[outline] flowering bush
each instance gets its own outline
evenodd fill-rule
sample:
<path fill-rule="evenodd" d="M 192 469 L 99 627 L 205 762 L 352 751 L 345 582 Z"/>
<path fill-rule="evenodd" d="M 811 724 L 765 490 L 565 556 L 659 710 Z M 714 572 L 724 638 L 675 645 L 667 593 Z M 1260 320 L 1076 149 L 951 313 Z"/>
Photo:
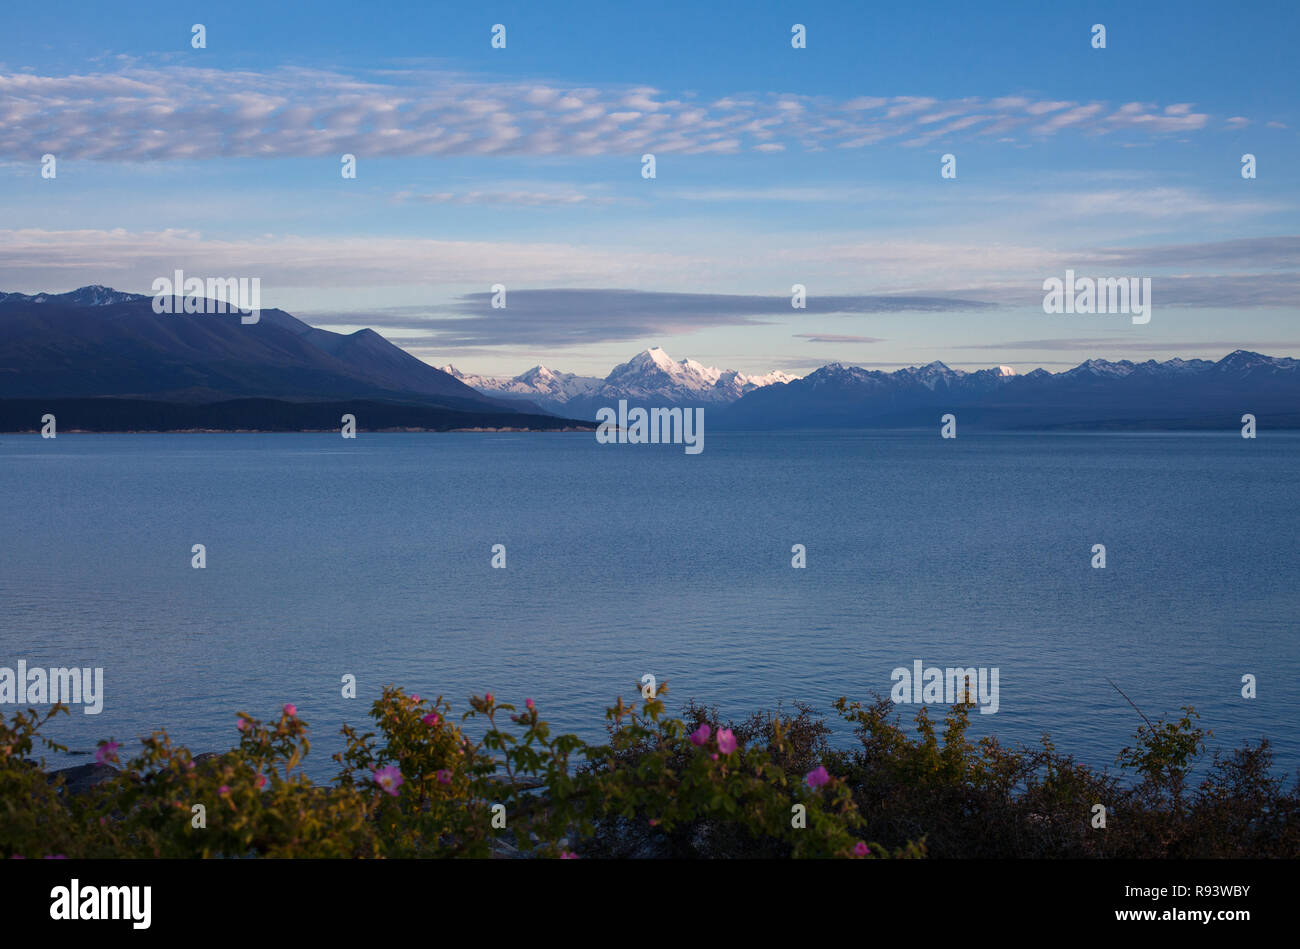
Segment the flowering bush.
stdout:
<path fill-rule="evenodd" d="M 476 743 L 451 718 L 451 707 L 441 698 L 430 702 L 390 686 L 371 708 L 377 732 L 344 727 L 345 749 L 333 757 L 342 767 L 331 787 L 315 787 L 300 770 L 310 747 L 305 724 L 290 704 L 269 724 L 242 713 L 235 723 L 239 745 L 225 754 L 194 757 L 160 731 L 144 739 L 142 753 L 123 763 L 116 742 L 100 742 L 97 763 L 122 768 L 82 793 L 73 794 L 30 759 L 41 725 L 67 708 L 55 705 L 45 717 L 20 713 L 0 728 L 0 856 L 151 857 L 487 857 L 503 851 L 572 859 L 594 849 L 597 834 L 616 820 L 639 820 L 651 834 L 670 835 L 682 825 L 706 824 L 779 844 L 791 856 L 885 857 L 891 851 L 854 836 L 860 822 L 848 788 L 841 782 L 787 774 L 767 748 L 747 748 L 732 728 L 709 729 L 704 739 L 693 740 L 682 721 L 665 717 L 663 688 L 640 708 L 619 702 L 608 712 L 612 742 L 592 747 L 573 735 L 554 735 L 530 698 L 522 711 L 487 694 L 472 698 L 462 719 L 486 719 L 486 731 Z"/>
<path fill-rule="evenodd" d="M 555 858 L 653 856 L 868 858 L 933 856 L 1300 856 L 1300 789 L 1285 794 L 1271 774 L 1267 740 L 1215 759 L 1198 787 L 1188 781 L 1205 743 L 1190 708 L 1176 721 L 1147 722 L 1117 762 L 1136 774 L 1130 785 L 1059 755 L 1045 736 L 1042 750 L 1008 749 L 992 738 L 967 740 L 969 704 L 948 709 L 942 737 L 923 707 L 913 736 L 892 720 L 888 699 L 865 706 L 839 699 L 837 711 L 854 725 L 861 747 L 842 751 L 828 747 L 829 727 L 804 705 L 729 723 L 692 701 L 679 719 L 666 715 L 663 685 L 655 698 L 607 710 L 608 743 L 597 745 L 551 731 L 530 698 L 520 710 L 489 695 L 472 698 L 458 725 L 442 697 L 431 702 L 390 686 L 372 706 L 373 732 L 345 726 L 339 773 L 329 787 L 314 786 L 302 773 L 309 731 L 290 704 L 268 723 L 242 713 L 234 723 L 239 744 L 228 752 L 195 756 L 159 731 L 143 739 L 140 754 L 123 762 L 116 741 L 99 743 L 94 786 L 70 788 L 61 774 L 51 778 L 31 756 L 37 748 L 66 751 L 39 731 L 64 706 L 0 717 L 0 857 L 313 857 L 334 858 L 538 856 Z M 460 725 L 477 719 L 483 737 L 472 741 Z M 1097 803 L 1106 808 L 1108 827 L 1094 824 Z"/>

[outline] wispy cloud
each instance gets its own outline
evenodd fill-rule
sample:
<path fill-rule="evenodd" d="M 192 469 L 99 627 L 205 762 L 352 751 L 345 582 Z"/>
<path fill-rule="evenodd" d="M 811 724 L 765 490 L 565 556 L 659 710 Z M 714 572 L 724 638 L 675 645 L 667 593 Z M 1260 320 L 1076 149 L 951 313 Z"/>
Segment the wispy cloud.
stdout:
<path fill-rule="evenodd" d="M 92 229 L 65 231 L 27 229 L 0 231 L 0 287 L 7 289 L 73 287 L 90 282 L 110 283 L 125 290 L 146 291 L 154 278 L 179 267 L 193 272 L 258 275 L 262 278 L 264 299 L 271 306 L 278 287 L 356 288 L 360 287 L 490 285 L 506 277 L 513 283 L 592 283 L 627 279 L 630 271 L 703 280 L 708 264 L 691 255 L 640 249 L 632 251 L 556 242 L 438 240 L 394 237 L 338 238 L 279 235 L 239 240 L 210 239 L 195 231 L 171 230 L 152 232 Z"/>
<path fill-rule="evenodd" d="M 1300 296 L 1300 236 L 1282 236 L 1228 241 L 1076 250 L 918 241 L 826 242 L 795 248 L 757 242 L 742 253 L 725 243 L 714 253 L 687 246 L 671 252 L 644 241 L 621 245 L 543 241 L 451 241 L 420 238 L 272 235 L 250 239 L 212 239 L 194 231 L 58 230 L 0 230 L 0 289 L 31 291 L 68 289 L 94 281 L 144 293 L 156 277 L 180 268 L 199 274 L 243 274 L 260 276 L 267 306 L 283 305 L 274 298 L 288 288 L 426 288 L 441 309 L 426 309 L 431 317 L 446 318 L 445 333 L 465 333 L 465 346 L 480 338 L 531 340 L 548 331 L 527 322 L 548 324 L 559 341 L 590 338 L 602 322 L 610 323 L 610 339 L 624 339 L 641 332 L 823 315 L 979 311 L 993 307 L 1041 305 L 1043 279 L 1073 268 L 1079 276 L 1152 276 L 1155 306 L 1292 307 Z M 756 272 L 769 287 L 772 273 L 807 284 L 806 309 L 792 309 L 789 296 L 643 291 L 639 287 L 753 285 Z M 444 303 L 448 292 L 502 282 L 509 286 L 510 313 L 490 309 L 486 292 Z M 858 293 L 820 292 L 832 283 L 801 277 L 822 267 L 843 271 L 834 282 Z"/>
<path fill-rule="evenodd" d="M 995 350 L 1074 351 L 1094 352 L 1108 350 L 1143 352 L 1198 351 L 1227 352 L 1242 348 L 1258 350 L 1292 350 L 1300 346 L 1300 340 L 1282 341 L 1275 340 L 1259 341 L 1185 340 L 1143 339 L 1132 337 L 1083 337 L 1018 340 L 991 343 L 956 345 L 954 349 Z"/>
<path fill-rule="evenodd" d="M 1209 117 L 1186 104 L 1043 101 L 1020 96 L 947 100 L 903 95 L 841 99 L 785 93 L 722 97 L 704 104 L 688 91 L 670 92 L 650 87 L 595 89 L 549 83 L 478 79 L 455 73 L 408 69 L 351 74 L 313 69 L 221 70 L 183 66 L 127 67 L 119 72 L 64 75 L 0 74 L 0 157 L 28 157 L 48 152 L 63 158 L 126 161 L 228 157 L 284 157 L 353 154 L 375 157 L 442 155 L 627 155 L 646 151 L 699 154 L 779 150 L 790 144 L 812 149 L 855 148 L 890 140 L 910 147 L 956 137 L 1050 136 L 1067 129 L 1100 136 L 1118 130 L 1156 136 L 1185 133 L 1205 127 Z"/>
<path fill-rule="evenodd" d="M 805 339 L 812 342 L 825 343 L 874 343 L 885 342 L 885 339 L 866 336 L 830 334 L 820 334 L 800 333 L 792 335 L 796 338 Z"/>
<path fill-rule="evenodd" d="M 600 194 L 567 188 L 511 188 L 506 186 L 487 189 L 448 190 L 422 193 L 410 190 L 399 191 L 392 195 L 393 201 L 399 203 L 419 203 L 467 206 L 486 205 L 497 205 L 513 207 L 570 207 L 582 205 L 608 205 L 616 200 L 607 194 Z"/>
<path fill-rule="evenodd" d="M 452 303 L 438 306 L 393 308 L 367 313 L 363 322 L 382 330 L 397 330 L 405 340 L 447 348 L 511 345 L 560 346 L 665 336 L 712 327 L 759 326 L 807 313 L 823 315 L 943 311 L 985 307 L 981 301 L 901 295 L 826 296 L 808 299 L 806 310 L 793 310 L 789 297 L 675 292 L 655 292 L 620 289 L 521 289 L 507 292 L 507 307 L 493 309 L 491 293 L 468 293 Z M 316 314 L 314 320 L 354 325 L 360 319 L 355 313 Z M 841 337 L 845 340 L 874 341 L 869 337 Z"/>

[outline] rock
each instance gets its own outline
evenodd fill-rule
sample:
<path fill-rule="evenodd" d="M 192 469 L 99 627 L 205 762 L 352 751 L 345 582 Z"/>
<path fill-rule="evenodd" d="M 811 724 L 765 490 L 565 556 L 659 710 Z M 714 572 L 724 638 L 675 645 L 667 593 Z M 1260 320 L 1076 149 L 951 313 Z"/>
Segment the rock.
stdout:
<path fill-rule="evenodd" d="M 47 776 L 52 783 L 62 775 L 64 782 L 64 792 L 70 794 L 82 794 L 99 784 L 111 779 L 121 772 L 110 764 L 92 763 L 54 771 Z"/>
<path fill-rule="evenodd" d="M 195 768 L 200 772 L 212 771 L 217 769 L 223 756 L 221 753 L 209 752 L 206 752 L 193 755 L 192 760 Z"/>
<path fill-rule="evenodd" d="M 523 856 L 517 848 L 511 844 L 499 838 L 493 841 L 492 850 L 492 859 L 521 859 Z"/>

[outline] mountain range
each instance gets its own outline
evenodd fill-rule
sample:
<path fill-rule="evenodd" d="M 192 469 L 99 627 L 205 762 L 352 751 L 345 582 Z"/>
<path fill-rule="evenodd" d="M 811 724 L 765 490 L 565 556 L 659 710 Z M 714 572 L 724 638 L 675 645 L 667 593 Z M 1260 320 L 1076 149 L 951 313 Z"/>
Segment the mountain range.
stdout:
<path fill-rule="evenodd" d="M 657 345 L 616 366 L 604 379 L 554 371 L 540 365 L 512 378 L 497 378 L 463 374 L 452 365 L 442 367 L 443 371 L 486 395 L 504 398 L 526 399 L 546 410 L 579 418 L 594 418 L 597 409 L 624 399 L 634 404 L 666 406 L 689 405 L 727 405 L 764 386 L 793 381 L 798 377 L 779 371 L 758 376 L 708 367 L 688 358 L 675 362 Z"/>
<path fill-rule="evenodd" d="M 467 375 L 449 365 L 438 370 L 366 328 L 346 335 L 315 328 L 278 309 L 262 309 L 259 323 L 245 325 L 237 314 L 155 315 L 151 297 L 96 285 L 58 294 L 0 293 L 0 430 L 28 430 L 54 400 L 93 429 L 256 428 L 260 417 L 274 430 L 336 427 L 335 412 L 351 403 L 366 404 L 358 428 L 485 428 L 556 429 L 591 423 L 597 409 L 624 400 L 640 406 L 705 406 L 710 429 L 938 427 L 940 414 L 955 413 L 963 427 L 1010 429 L 1236 429 L 1243 414 L 1254 414 L 1261 427 L 1300 428 L 1300 360 L 1238 350 L 1216 361 L 1202 359 L 1134 362 L 1091 359 L 1061 374 L 1038 369 L 1021 376 L 1004 366 L 966 373 L 938 362 L 887 372 L 831 363 L 801 378 L 780 371 L 756 376 L 708 367 L 689 359 L 674 361 L 659 346 L 643 351 L 599 379 L 538 367 L 510 379 Z"/>
<path fill-rule="evenodd" d="M 1300 428 L 1300 360 L 1238 350 L 1215 362 L 1202 359 L 1134 362 L 1091 359 L 1068 371 L 1052 374 L 1040 368 L 1019 376 L 1002 367 L 971 372 L 952 369 L 940 362 L 889 372 L 831 364 L 792 382 L 770 386 L 751 392 L 710 419 L 714 428 L 730 429 L 938 427 L 941 414 L 952 413 L 965 425 L 989 429 L 1170 429 L 1239 428 L 1242 414 L 1254 414 L 1259 424 L 1279 428 Z"/>

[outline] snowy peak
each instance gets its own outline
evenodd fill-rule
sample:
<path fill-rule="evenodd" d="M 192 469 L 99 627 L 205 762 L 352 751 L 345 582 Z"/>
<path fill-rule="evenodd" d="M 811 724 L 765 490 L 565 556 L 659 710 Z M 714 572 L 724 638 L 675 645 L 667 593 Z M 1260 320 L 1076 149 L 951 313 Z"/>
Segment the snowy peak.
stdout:
<path fill-rule="evenodd" d="M 557 408 L 576 399 L 618 400 L 652 400 L 668 403 L 729 403 L 758 388 L 793 381 L 799 377 L 780 371 L 753 375 L 710 367 L 689 358 L 675 361 L 660 347 L 655 346 L 638 353 L 629 360 L 614 367 L 604 379 L 555 371 L 544 366 L 538 366 L 509 379 L 464 374 L 451 365 L 440 368 L 484 394 L 535 398 Z"/>
<path fill-rule="evenodd" d="M 659 347 L 652 347 L 613 369 L 604 381 L 600 394 L 607 397 L 664 398 L 673 401 L 697 401 L 729 403 L 754 390 L 771 384 L 788 382 L 798 377 L 779 371 L 751 376 L 735 370 L 724 370 L 707 366 L 688 358 L 675 362 Z"/>
<path fill-rule="evenodd" d="M 923 427 L 933 425 L 945 412 L 953 412 L 979 428 L 1031 429 L 1035 428 L 1151 430 L 1168 429 L 1227 430 L 1236 435 L 1237 420 L 1247 411 L 1277 428 L 1300 428 L 1300 359 L 1237 350 L 1215 363 L 1200 359 L 1171 359 L 1164 362 L 1090 359 L 1063 373 L 1050 373 L 1040 367 L 1021 376 L 1003 365 L 971 372 L 953 370 L 938 363 L 886 372 L 830 364 L 789 385 L 760 389 L 726 408 L 718 426 L 738 430 L 828 427 Z"/>
<path fill-rule="evenodd" d="M 150 299 L 147 295 L 124 292 L 100 285 L 88 285 L 69 292 L 59 293 L 48 293 L 44 292 L 31 295 L 20 293 L 8 293 L 0 292 L 0 302 L 52 303 L 80 307 L 99 307 L 140 300 Z"/>
<path fill-rule="evenodd" d="M 1215 366 L 1218 370 L 1241 374 L 1269 373 L 1279 371 L 1287 371 L 1300 366 L 1300 361 L 1287 357 L 1272 357 L 1246 350 L 1239 349 L 1222 358 Z"/>
<path fill-rule="evenodd" d="M 666 389 L 689 393 L 702 394 L 711 390 L 722 374 L 720 370 L 710 368 L 692 360 L 684 359 L 676 363 L 660 347 L 654 347 L 637 354 L 629 361 L 615 367 L 605 379 L 605 387 L 626 391 L 630 395 L 647 396 L 654 392 Z"/>
<path fill-rule="evenodd" d="M 657 346 L 644 351 L 633 358 L 632 362 L 642 365 L 651 364 L 667 372 L 671 372 L 674 366 L 673 362 L 665 351 Z"/>
<path fill-rule="evenodd" d="M 484 394 L 546 399 L 560 404 L 591 392 L 603 382 L 599 379 L 579 376 L 572 373 L 555 372 L 544 366 L 536 366 L 512 378 L 502 378 L 465 374 L 449 363 L 440 369 Z"/>
<path fill-rule="evenodd" d="M 1107 379 L 1121 378 L 1131 373 L 1135 367 L 1133 363 L 1126 360 L 1115 362 L 1093 358 L 1086 361 L 1063 375 L 1075 377 L 1093 377 Z"/>

